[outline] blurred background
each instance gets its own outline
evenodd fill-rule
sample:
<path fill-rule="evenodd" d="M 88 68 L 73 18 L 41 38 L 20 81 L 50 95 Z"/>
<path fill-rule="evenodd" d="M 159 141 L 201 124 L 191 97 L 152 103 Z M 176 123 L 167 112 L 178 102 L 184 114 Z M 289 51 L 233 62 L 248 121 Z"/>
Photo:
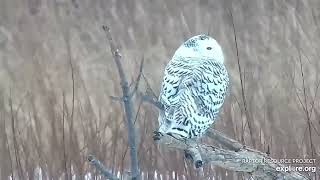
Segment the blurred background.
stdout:
<path fill-rule="evenodd" d="M 0 179 L 8 179 L 13 174 L 14 179 L 78 179 L 95 178 L 99 174 L 86 161 L 87 154 L 93 154 L 115 173 L 128 174 L 130 163 L 127 141 L 127 132 L 121 104 L 109 96 L 121 96 L 121 91 L 118 75 L 101 25 L 109 25 L 115 40 L 123 56 L 123 64 L 129 81 L 133 83 L 137 76 L 141 59 L 145 58 L 144 74 L 149 84 L 142 80 L 138 91 L 145 93 L 151 87 L 158 96 L 165 66 L 179 45 L 191 36 L 207 32 L 222 45 L 225 56 L 225 61 L 231 80 L 229 93 L 218 120 L 214 128 L 243 143 L 264 152 L 269 151 L 272 158 L 316 158 L 319 166 L 320 140 L 320 103 L 318 90 L 320 79 L 319 73 L 320 29 L 320 1 L 316 0 L 303 1 L 249 0 L 173 0 L 167 1 L 149 0 L 1 0 L 0 5 L 0 171 Z M 157 127 L 158 110 L 148 104 L 142 103 L 139 98 L 135 98 L 137 142 L 140 168 L 146 179 L 198 179 L 196 171 L 190 162 L 184 160 L 183 153 L 155 145 L 152 139 L 152 133 Z M 207 165 L 204 170 L 207 179 L 245 179 L 246 175 Z M 214 143 L 210 140 L 202 138 L 206 143 Z M 235 41 L 235 33 L 237 38 L 238 56 Z M 315 174 L 308 174 L 315 179 Z"/>

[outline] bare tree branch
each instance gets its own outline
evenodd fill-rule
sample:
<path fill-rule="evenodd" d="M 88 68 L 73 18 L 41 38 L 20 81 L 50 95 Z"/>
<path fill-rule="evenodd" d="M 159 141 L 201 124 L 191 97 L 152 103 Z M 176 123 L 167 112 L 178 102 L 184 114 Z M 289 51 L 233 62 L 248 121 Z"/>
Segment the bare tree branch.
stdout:
<path fill-rule="evenodd" d="M 93 165 L 107 178 L 111 180 L 120 180 L 115 176 L 109 171 L 107 169 L 103 164 L 92 155 L 89 155 L 88 157 L 88 161 Z"/>
<path fill-rule="evenodd" d="M 105 31 L 107 39 L 108 39 L 110 47 L 113 57 L 115 63 L 120 77 L 120 82 L 122 90 L 122 95 L 121 99 L 123 100 L 124 104 L 124 108 L 126 116 L 127 121 L 128 135 L 128 141 L 130 149 L 131 167 L 131 169 L 132 179 L 137 180 L 141 180 L 140 176 L 138 158 L 137 154 L 136 135 L 134 126 L 133 121 L 133 107 L 132 98 L 130 95 L 130 91 L 127 79 L 126 78 L 121 62 L 121 55 L 119 51 L 116 47 L 113 41 L 113 39 L 111 35 L 109 27 L 105 26 L 103 26 L 103 30 Z M 142 69 L 142 64 L 141 67 Z"/>
<path fill-rule="evenodd" d="M 11 91 L 11 89 L 10 88 L 10 93 L 9 102 L 10 110 L 11 126 L 13 142 L 13 148 L 15 157 L 16 167 L 17 165 L 18 177 L 19 179 L 23 178 L 23 172 L 21 164 L 21 161 L 19 153 L 19 148 L 17 140 L 16 125 L 15 126 L 16 117 L 14 117 L 13 106 Z"/>
<path fill-rule="evenodd" d="M 162 104 L 158 101 L 156 100 L 152 97 L 145 95 L 143 97 L 142 95 L 142 100 L 150 103 L 156 106 L 159 110 L 163 110 L 164 108 L 163 104 Z"/>
<path fill-rule="evenodd" d="M 109 96 L 111 100 L 115 101 L 119 101 L 122 102 L 123 100 L 123 98 L 122 97 L 110 96 Z"/>
<path fill-rule="evenodd" d="M 144 59 L 143 57 L 140 63 L 139 72 L 139 73 L 135 82 L 135 86 L 132 91 L 131 93 L 130 91 L 129 97 L 131 97 L 136 93 L 139 86 L 140 81 L 141 79 L 141 75 L 142 77 L 143 71 Z"/>
<path fill-rule="evenodd" d="M 64 91 L 62 94 L 62 134 L 63 150 L 63 162 L 65 174 L 65 179 L 69 179 L 68 176 L 69 178 L 68 173 L 69 175 L 68 170 L 67 164 L 68 164 L 66 148 L 65 130 L 65 110 L 66 112 L 65 107 L 66 107 L 65 96 Z"/>
<path fill-rule="evenodd" d="M 201 158 L 204 164 L 208 164 L 208 163 L 230 170 L 249 173 L 256 179 L 267 180 L 279 179 L 302 180 L 307 180 L 308 178 L 297 172 L 285 172 L 285 166 L 279 163 L 275 163 L 271 158 L 264 153 L 248 148 L 243 148 L 237 152 L 216 147 L 204 144 L 190 144 L 172 137 L 168 135 L 164 134 L 162 138 L 158 142 L 164 144 L 168 147 L 172 148 L 184 150 L 189 149 L 196 149 L 200 152 Z"/>
<path fill-rule="evenodd" d="M 311 109 L 309 112 L 308 101 L 308 96 L 306 92 L 307 89 L 306 88 L 305 75 L 304 77 L 303 65 L 301 55 L 301 51 L 302 50 L 298 49 L 299 57 L 300 71 L 302 80 L 303 96 L 303 101 L 305 112 L 305 118 L 307 122 L 309 137 L 310 146 L 311 152 L 311 157 L 315 157 L 313 156 L 316 154 L 314 145 L 312 137 L 312 128 L 311 114 L 312 116 Z"/>
<path fill-rule="evenodd" d="M 147 79 L 142 72 L 142 77 L 144 78 L 147 88 L 147 95 L 151 95 L 150 94 L 155 98 L 157 98 L 157 95 L 156 94 L 151 87 L 150 84 Z"/>
<path fill-rule="evenodd" d="M 241 149 L 245 147 L 240 143 L 235 140 L 232 139 L 225 136 L 225 135 L 218 131 L 214 129 L 211 129 L 207 131 L 206 135 L 211 138 L 215 140 L 222 145 L 230 150 L 236 151 L 237 152 L 241 150 Z"/>
<path fill-rule="evenodd" d="M 140 64 L 139 73 L 135 83 L 135 86 L 131 92 L 121 63 L 121 55 L 119 51 L 116 47 L 113 41 L 110 31 L 109 27 L 103 25 L 103 30 L 105 31 L 107 39 L 108 39 L 110 47 L 120 78 L 120 83 L 122 90 L 122 97 L 109 96 L 113 100 L 124 102 L 124 108 L 127 121 L 128 135 L 128 145 L 130 150 L 131 166 L 131 180 L 140 180 L 141 178 L 139 167 L 137 150 L 136 139 L 136 135 L 134 127 L 133 116 L 133 108 L 132 97 L 136 92 L 138 88 L 142 73 L 144 59 L 143 58 Z M 93 156 L 89 154 L 88 161 L 92 164 L 100 171 L 101 171 L 104 176 L 112 180 L 119 179 L 116 177 L 104 167 L 102 163 Z"/>
<path fill-rule="evenodd" d="M 253 128 L 252 119 L 248 110 L 248 108 L 245 94 L 245 90 L 244 85 L 245 87 L 244 77 L 242 76 L 242 72 L 241 67 L 240 58 L 238 46 L 237 38 L 234 21 L 233 16 L 232 10 L 231 8 L 230 13 L 231 19 L 234 36 L 234 38 L 236 50 L 237 61 L 239 73 L 240 82 L 241 86 L 241 92 L 244 108 L 245 113 L 246 117 L 246 119 L 251 137 L 251 141 L 254 147 L 256 146 L 256 142 L 254 137 L 255 135 L 255 129 Z"/>

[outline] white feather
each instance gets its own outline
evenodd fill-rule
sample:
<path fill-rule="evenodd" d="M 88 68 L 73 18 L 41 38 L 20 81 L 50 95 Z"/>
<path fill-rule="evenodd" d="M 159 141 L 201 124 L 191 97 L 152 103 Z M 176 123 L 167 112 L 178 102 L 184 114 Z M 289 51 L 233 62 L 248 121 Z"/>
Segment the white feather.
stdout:
<path fill-rule="evenodd" d="M 209 127 L 213 124 L 222 105 L 223 104 L 229 81 L 227 72 L 223 63 L 224 61 L 223 53 L 221 48 L 217 41 L 210 37 L 205 35 L 198 35 L 189 39 L 178 48 L 173 57 L 166 67 L 164 75 L 165 74 L 160 93 L 159 100 L 165 107 L 165 112 L 159 114 L 159 131 L 163 133 L 169 133 L 180 136 L 182 138 L 197 138 L 202 136 Z"/>

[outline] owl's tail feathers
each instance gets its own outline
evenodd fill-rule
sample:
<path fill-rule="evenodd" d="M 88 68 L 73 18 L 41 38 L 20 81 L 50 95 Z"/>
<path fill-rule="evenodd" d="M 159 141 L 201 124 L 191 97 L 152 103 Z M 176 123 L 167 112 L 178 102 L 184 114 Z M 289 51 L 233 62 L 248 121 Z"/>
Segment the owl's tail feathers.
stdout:
<path fill-rule="evenodd" d="M 159 127 L 159 129 L 158 130 L 153 132 L 153 140 L 157 142 L 158 141 L 160 140 L 163 135 L 163 133 L 164 135 L 166 131 L 165 122 L 164 123 L 165 119 L 164 117 L 165 117 L 164 113 L 160 111 L 158 119 Z"/>
<path fill-rule="evenodd" d="M 158 119 L 159 127 L 158 131 L 162 133 L 166 133 L 167 129 L 170 127 L 171 123 L 171 121 L 167 119 L 164 113 L 165 112 L 160 112 L 159 115 Z"/>

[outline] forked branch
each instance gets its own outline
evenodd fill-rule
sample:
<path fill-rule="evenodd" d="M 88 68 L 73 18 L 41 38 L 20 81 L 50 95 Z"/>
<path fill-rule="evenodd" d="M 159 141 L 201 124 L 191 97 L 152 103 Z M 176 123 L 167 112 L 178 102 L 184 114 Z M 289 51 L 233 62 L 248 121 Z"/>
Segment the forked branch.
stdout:
<path fill-rule="evenodd" d="M 133 121 L 133 113 L 134 109 L 133 106 L 132 97 L 135 92 L 135 89 L 138 88 L 138 82 L 136 82 L 136 88 L 135 88 L 131 91 L 125 74 L 121 63 L 122 57 L 113 40 L 109 27 L 103 25 L 103 29 L 105 32 L 106 37 L 109 42 L 110 49 L 120 78 L 120 83 L 122 91 L 122 96 L 118 98 L 119 100 L 123 102 L 126 120 L 127 120 L 128 138 L 128 142 L 130 151 L 131 169 L 132 180 L 140 180 L 141 178 L 139 168 L 138 158 L 137 153 L 136 138 L 136 134 Z M 94 166 L 103 172 L 103 168 L 96 163 L 93 163 Z M 142 69 L 143 63 L 141 63 L 140 68 L 141 69 Z M 141 75 L 139 75 L 137 81 L 139 81 Z M 104 175 L 108 175 L 105 172 Z"/>

